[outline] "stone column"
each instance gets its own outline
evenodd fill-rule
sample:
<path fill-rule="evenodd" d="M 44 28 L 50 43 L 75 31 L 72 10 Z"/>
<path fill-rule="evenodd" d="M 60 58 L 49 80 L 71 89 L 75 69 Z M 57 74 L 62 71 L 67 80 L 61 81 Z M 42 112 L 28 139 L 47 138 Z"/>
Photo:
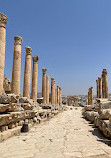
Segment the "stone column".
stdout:
<path fill-rule="evenodd" d="M 5 59 L 5 52 L 6 38 L 6 28 L 7 20 L 7 16 L 2 14 L 1 12 L 0 15 L 0 95 L 2 95 L 3 89 L 4 74 Z"/>
<path fill-rule="evenodd" d="M 31 98 L 32 99 L 35 101 L 37 101 L 37 85 L 38 71 L 38 63 L 39 57 L 38 56 L 34 56 L 32 57 L 33 61 L 33 66 L 32 79 L 32 85 Z"/>
<path fill-rule="evenodd" d="M 49 104 L 49 75 L 47 75 L 46 78 L 46 104 Z"/>
<path fill-rule="evenodd" d="M 53 104 L 54 106 L 55 102 L 55 82 L 54 78 L 51 78 L 51 104 Z"/>
<path fill-rule="evenodd" d="M 54 81 L 54 106 L 55 104 L 55 79 Z"/>
<path fill-rule="evenodd" d="M 59 105 L 62 105 L 62 99 L 61 88 L 59 86 Z"/>
<path fill-rule="evenodd" d="M 27 46 L 26 49 L 25 65 L 24 74 L 24 82 L 23 93 L 23 97 L 28 97 L 26 98 L 30 99 L 30 87 L 31 73 L 31 55 L 32 49 L 31 48 Z"/>
<path fill-rule="evenodd" d="M 98 89 L 99 95 L 98 93 L 98 98 L 102 98 L 102 90 L 101 81 L 101 77 L 98 77 Z"/>
<path fill-rule="evenodd" d="M 99 98 L 99 84 L 98 80 L 96 80 L 96 84 L 97 92 L 97 98 Z"/>
<path fill-rule="evenodd" d="M 75 107 L 78 107 L 78 97 L 75 97 L 74 100 Z"/>
<path fill-rule="evenodd" d="M 57 86 L 57 103 L 59 106 L 59 86 Z"/>
<path fill-rule="evenodd" d="M 55 105 L 57 105 L 57 89 L 55 89 Z"/>
<path fill-rule="evenodd" d="M 90 100 L 91 104 L 89 105 L 93 105 L 93 87 L 91 87 L 90 90 L 90 99 L 91 101 Z"/>
<path fill-rule="evenodd" d="M 88 89 L 88 105 L 90 105 L 90 94 Z"/>
<path fill-rule="evenodd" d="M 20 93 L 20 83 L 21 69 L 21 51 L 22 41 L 23 43 L 22 37 L 18 36 L 15 36 L 14 39 L 14 48 L 13 63 L 12 78 L 12 93 L 16 94 L 17 95 L 21 94 Z"/>
<path fill-rule="evenodd" d="M 102 74 L 102 94 L 103 98 L 109 98 L 108 86 L 107 77 L 107 70 L 105 69 L 103 69 Z"/>
<path fill-rule="evenodd" d="M 43 103 L 46 104 L 46 73 L 47 69 L 45 68 L 43 68 L 42 71 L 43 71 L 42 84 L 42 91 Z"/>

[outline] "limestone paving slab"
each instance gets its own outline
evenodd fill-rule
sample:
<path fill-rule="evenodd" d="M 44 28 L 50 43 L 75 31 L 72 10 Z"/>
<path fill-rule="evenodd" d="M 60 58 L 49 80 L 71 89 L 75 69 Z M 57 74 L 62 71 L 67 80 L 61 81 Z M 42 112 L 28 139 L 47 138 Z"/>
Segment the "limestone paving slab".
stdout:
<path fill-rule="evenodd" d="M 96 135 L 99 133 L 96 133 L 92 124 L 89 124 L 89 122 L 83 119 L 81 114 L 82 108 L 78 107 L 77 111 L 74 107 L 73 110 L 68 110 L 64 112 L 59 114 L 50 120 L 42 123 L 35 126 L 27 133 L 22 133 L 12 137 L 0 143 L 0 158 L 80 158 L 111 158 L 111 153 L 110 140 L 108 140 L 104 137 L 100 135 L 100 136 Z"/>

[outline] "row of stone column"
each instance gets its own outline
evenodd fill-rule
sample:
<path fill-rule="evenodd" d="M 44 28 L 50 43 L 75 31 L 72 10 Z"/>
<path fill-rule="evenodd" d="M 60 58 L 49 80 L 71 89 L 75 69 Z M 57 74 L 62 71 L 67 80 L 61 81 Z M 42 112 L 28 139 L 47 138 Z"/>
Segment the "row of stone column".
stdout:
<path fill-rule="evenodd" d="M 21 48 L 23 40 L 22 37 L 18 36 L 17 36 L 15 37 L 14 38 L 14 47 L 13 62 L 12 79 L 12 83 L 11 92 L 17 95 L 20 95 L 20 85 L 21 67 Z M 4 72 L 5 54 L 6 35 L 6 29 L 7 17 L 1 13 L 0 14 L 0 95 L 2 95 L 3 91 Z M 32 49 L 30 47 L 26 47 L 25 67 L 24 72 L 24 78 L 23 95 L 25 97 L 30 98 L 30 89 L 31 71 L 31 55 Z M 37 100 L 37 84 L 38 66 L 38 56 L 34 56 L 33 58 L 32 56 L 33 61 L 33 65 L 32 80 L 32 84 L 31 97 L 33 100 Z"/>
<path fill-rule="evenodd" d="M 31 97 L 30 96 L 30 92 L 31 76 L 31 55 L 32 51 L 31 47 L 28 46 L 24 48 L 26 48 L 25 65 L 24 72 L 24 76 L 23 93 L 23 97 L 27 97 L 29 100 L 30 98 L 36 101 L 37 99 L 37 85 L 38 69 L 38 61 L 39 57 L 38 56 L 34 56 L 32 57 L 33 61 L 33 65 L 32 80 Z M 15 95 L 20 95 L 20 84 L 21 68 L 21 52 L 22 40 L 23 42 L 22 37 L 18 36 L 14 37 L 14 49 L 13 62 L 12 79 L 12 87 L 11 89 L 12 93 L 17 94 Z"/>
<path fill-rule="evenodd" d="M 22 37 L 18 36 L 17 36 L 15 37 L 14 38 L 14 49 L 13 60 L 12 79 L 12 85 L 11 89 L 12 93 L 17 94 L 15 95 L 20 95 L 20 85 L 21 67 L 21 49 L 23 40 Z M 3 92 L 3 89 L 4 73 L 5 52 L 6 35 L 6 31 L 7 17 L 1 13 L 0 14 L 0 96 Z M 25 65 L 24 72 L 24 76 L 23 93 L 23 97 L 27 97 L 29 100 L 30 96 L 30 92 L 31 68 L 31 55 L 32 51 L 31 47 L 27 46 L 26 49 Z M 31 99 L 36 100 L 37 100 L 37 86 L 38 68 L 38 61 L 39 57 L 38 56 L 34 56 L 33 58 L 32 56 L 33 61 L 33 65 L 32 80 L 32 86 L 31 95 Z M 49 104 L 49 76 L 47 75 L 46 74 L 47 69 L 43 68 L 42 71 L 43 71 L 42 88 L 43 103 L 45 104 Z M 57 104 L 61 105 L 62 104 L 62 100 L 61 89 L 58 85 L 56 90 L 55 87 L 55 81 L 53 77 L 51 80 L 51 103 L 53 104 Z"/>
<path fill-rule="evenodd" d="M 88 105 L 93 105 L 93 87 L 90 87 L 88 91 Z"/>
<path fill-rule="evenodd" d="M 96 79 L 97 94 L 97 98 L 109 98 L 108 86 L 107 75 L 107 70 L 105 69 L 103 69 L 102 73 L 102 77 L 98 77 L 97 81 Z"/>
<path fill-rule="evenodd" d="M 50 101 L 51 99 L 51 104 L 56 105 L 62 105 L 62 98 L 61 89 L 58 85 L 56 89 L 55 87 L 55 79 L 53 78 L 51 78 L 51 94 Z M 46 74 L 47 70 L 48 69 L 44 68 L 42 70 L 43 74 L 42 81 L 42 90 L 43 104 L 49 104 L 49 76 Z"/>

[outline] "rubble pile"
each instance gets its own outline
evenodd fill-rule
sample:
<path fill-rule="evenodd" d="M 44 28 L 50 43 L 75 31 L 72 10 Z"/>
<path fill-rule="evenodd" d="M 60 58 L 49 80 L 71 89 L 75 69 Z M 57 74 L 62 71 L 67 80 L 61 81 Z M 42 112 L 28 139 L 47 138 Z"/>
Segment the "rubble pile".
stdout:
<path fill-rule="evenodd" d="M 97 99 L 97 101 L 96 105 L 86 105 L 83 110 L 82 113 L 85 119 L 89 120 L 92 123 L 97 127 L 98 127 L 100 131 L 102 131 L 105 136 L 109 138 L 111 137 L 111 101 L 110 101 L 107 99 Z"/>
<path fill-rule="evenodd" d="M 36 102 L 31 99 L 27 99 L 27 97 L 21 97 L 17 96 L 14 94 L 6 94 L 0 96 L 0 135 L 3 135 L 3 132 L 7 131 L 15 128 L 16 131 L 16 127 L 20 126 L 19 130 L 25 122 L 26 122 L 31 125 L 38 124 L 44 121 L 48 120 L 59 113 L 67 109 L 67 107 L 62 105 L 50 105 L 40 104 L 40 105 Z M 5 140 L 3 139 L 5 138 L 0 136 L 0 141 Z M 11 136 L 13 135 L 8 135 Z M 16 134 L 15 132 L 14 134 Z"/>

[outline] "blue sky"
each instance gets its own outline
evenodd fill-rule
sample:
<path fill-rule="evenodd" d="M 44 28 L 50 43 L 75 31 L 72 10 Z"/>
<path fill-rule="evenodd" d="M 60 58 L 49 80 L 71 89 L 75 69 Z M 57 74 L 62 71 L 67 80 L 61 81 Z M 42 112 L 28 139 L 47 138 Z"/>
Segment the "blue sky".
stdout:
<path fill-rule="evenodd" d="M 14 45 L 14 36 L 19 36 L 23 37 L 22 53 L 21 74 L 21 93 L 23 88 L 24 67 L 25 61 L 25 46 L 30 46 L 32 49 L 32 56 L 37 55 L 39 56 L 38 83 L 38 92 L 41 92 L 42 86 L 42 68 L 44 67 L 48 69 L 47 72 L 50 78 L 54 77 L 56 81 L 56 85 L 60 85 L 62 89 L 62 93 L 66 95 L 81 94 L 87 94 L 88 88 L 93 85 L 95 94 L 96 90 L 96 78 L 100 76 L 103 68 L 106 68 L 108 71 L 108 80 L 109 90 L 111 93 L 111 0 L 46 0 L 21 0 L 17 1 L 13 0 L 0 0 L 0 12 L 6 14 L 8 18 L 7 26 L 6 45 L 5 72 L 6 76 L 8 76 L 11 80 L 12 74 L 13 55 Z"/>

